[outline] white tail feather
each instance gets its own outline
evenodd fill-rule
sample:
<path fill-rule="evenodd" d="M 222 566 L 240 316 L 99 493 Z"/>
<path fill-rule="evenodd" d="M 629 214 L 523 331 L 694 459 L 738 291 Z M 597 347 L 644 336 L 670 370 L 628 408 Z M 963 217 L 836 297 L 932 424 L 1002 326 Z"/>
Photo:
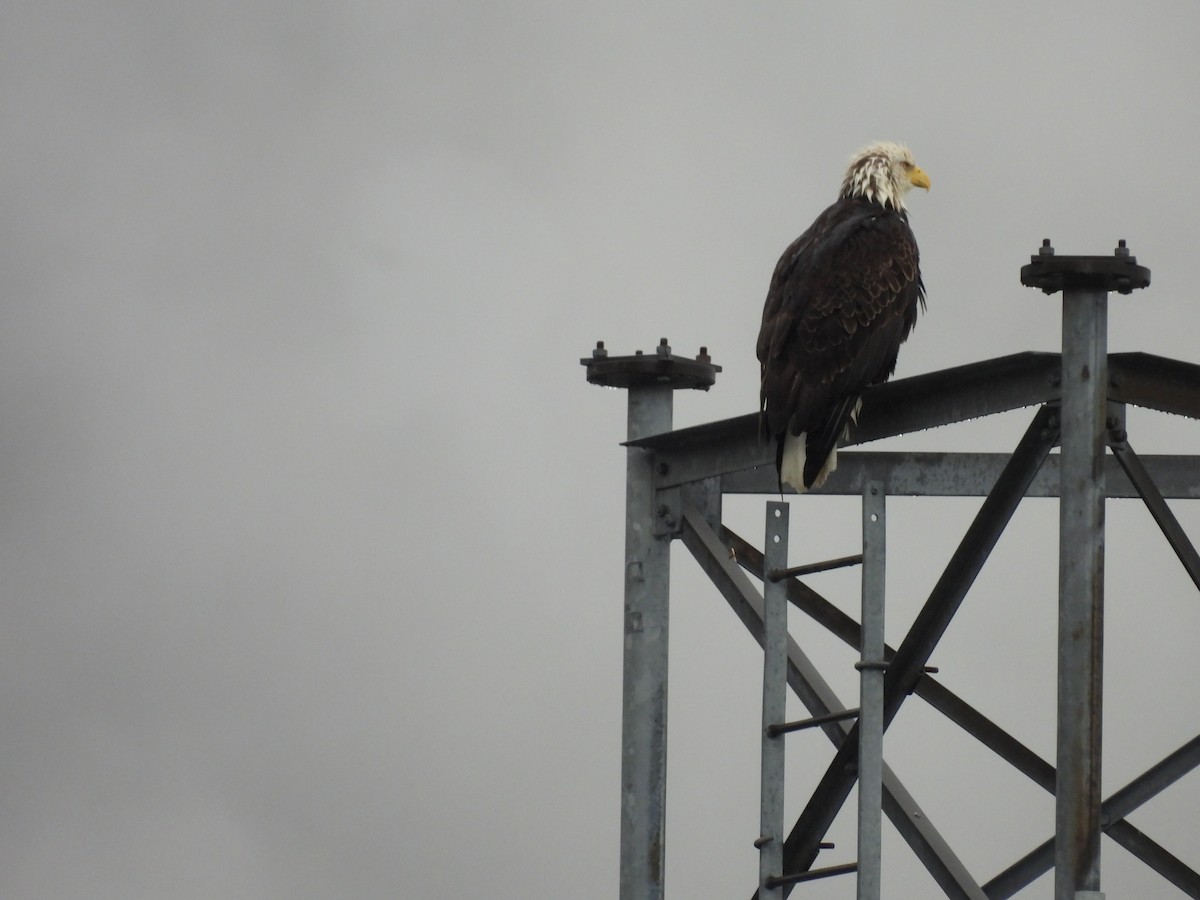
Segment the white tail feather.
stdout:
<path fill-rule="evenodd" d="M 803 432 L 799 435 L 786 434 L 785 438 L 780 470 L 781 481 L 794 487 L 798 493 L 804 493 L 807 489 L 804 484 L 803 473 L 806 460 L 806 445 L 807 433 Z M 828 477 L 837 468 L 837 451 L 835 446 L 811 486 L 813 489 L 822 487 Z"/>

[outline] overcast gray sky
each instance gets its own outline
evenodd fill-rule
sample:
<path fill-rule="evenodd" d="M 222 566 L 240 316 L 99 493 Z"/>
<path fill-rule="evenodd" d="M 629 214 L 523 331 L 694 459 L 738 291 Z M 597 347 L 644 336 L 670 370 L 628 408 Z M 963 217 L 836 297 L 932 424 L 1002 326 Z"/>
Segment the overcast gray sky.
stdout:
<path fill-rule="evenodd" d="M 707 346 L 724 371 L 712 392 L 677 398 L 678 426 L 750 412 L 758 402 L 754 340 L 769 275 L 780 252 L 835 195 L 848 155 L 875 138 L 908 142 L 934 187 L 911 200 L 930 306 L 900 358 L 900 376 L 1058 343 L 1059 301 L 1020 287 L 1017 270 L 1046 236 L 1064 253 L 1108 253 L 1121 237 L 1154 273 L 1150 290 L 1112 301 L 1110 345 L 1196 361 L 1200 7 L 1188 2 L 684 4 L 222 2 L 10 2 L 0 19 L 0 96 L 4 117 L 0 448 L 0 895 L 25 898 L 615 897 L 617 881 L 624 397 L 587 386 L 577 360 L 600 338 L 620 354 L 669 338 L 679 353 Z M 672 897 L 746 897 L 756 881 L 759 653 L 721 600 L 680 552 L 674 577 L 667 889 Z M 1197 598 L 1139 506 L 1110 506 L 1107 794 L 1195 733 Z M 1024 507 L 936 656 L 945 682 L 1053 759 L 1055 508 L 1044 500 Z M 1054 803 L 913 701 L 888 733 L 888 758 L 976 875 L 986 879 L 1051 833 Z M 889 503 L 889 640 L 898 641 L 976 506 L 973 502 Z M 1200 780 L 1194 773 L 1132 820 L 1192 865 L 1200 866 L 1194 823 Z M 804 556 L 855 552 L 857 509 L 812 497 L 793 506 L 793 534 L 814 534 Z M 1009 450 L 1025 427 L 1026 413 L 893 441 L 903 447 Z M 1131 441 L 1141 451 L 1200 452 L 1198 423 L 1131 412 Z M 1106 842 L 1108 896 L 1174 897 L 1172 889 Z M 884 864 L 891 897 L 929 897 L 932 884 L 889 831 Z M 792 814 L 831 752 L 816 735 L 789 752 Z M 849 652 L 813 643 L 843 697 L 856 690 Z M 853 575 L 813 583 L 849 611 L 859 603 Z M 731 502 L 730 519 L 758 541 L 761 501 Z M 853 822 L 835 825 L 841 858 L 853 856 Z M 851 897 L 846 881 L 810 889 L 806 897 Z M 1193 537 L 1200 514 L 1176 504 Z M 1021 896 L 1046 896 L 1046 878 Z"/>

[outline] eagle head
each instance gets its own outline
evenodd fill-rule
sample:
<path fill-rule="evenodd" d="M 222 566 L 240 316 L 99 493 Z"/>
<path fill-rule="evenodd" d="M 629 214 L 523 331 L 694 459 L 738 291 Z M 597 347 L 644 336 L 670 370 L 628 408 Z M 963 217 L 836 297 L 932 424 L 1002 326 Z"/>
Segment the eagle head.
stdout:
<path fill-rule="evenodd" d="M 863 149 L 852 158 L 843 181 L 840 196 L 849 198 L 862 197 L 887 207 L 899 210 L 904 210 L 904 196 L 914 185 L 929 190 L 930 180 L 927 174 L 916 165 L 908 148 L 899 144 L 888 142 L 877 142 Z"/>

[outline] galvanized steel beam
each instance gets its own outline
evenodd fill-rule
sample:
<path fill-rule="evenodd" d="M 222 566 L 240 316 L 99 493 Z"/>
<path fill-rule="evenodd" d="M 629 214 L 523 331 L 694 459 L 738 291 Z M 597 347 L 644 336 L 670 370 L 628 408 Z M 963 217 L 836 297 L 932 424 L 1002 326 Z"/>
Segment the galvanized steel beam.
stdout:
<path fill-rule="evenodd" d="M 825 495 L 858 496 L 869 481 L 879 482 L 889 496 L 986 497 L 1009 458 L 1009 454 L 972 452 L 858 451 L 838 452 L 838 467 L 823 487 L 808 493 Z M 1144 455 L 1139 459 L 1165 499 L 1200 499 L 1200 455 Z M 775 494 L 779 489 L 773 462 L 769 465 L 728 474 L 719 480 L 724 494 Z M 1056 454 L 1049 456 L 1025 495 L 1032 498 L 1059 497 L 1060 461 Z M 1138 498 L 1140 494 L 1127 478 L 1116 458 L 1105 459 L 1105 494 L 1110 499 Z"/>
<path fill-rule="evenodd" d="M 1023 353 L 898 380 L 866 390 L 857 425 L 852 428 L 843 447 L 1046 402 L 1057 399 L 1058 354 Z M 656 450 L 664 467 L 659 474 L 658 486 L 663 487 L 759 466 L 774 466 L 775 448 L 761 436 L 759 414 L 751 414 L 632 441 L 631 445 Z"/>
<path fill-rule="evenodd" d="M 621 795 L 620 900 L 664 900 L 665 846 L 669 564 L 670 540 L 655 534 L 656 525 L 653 451 L 629 446 L 627 460 Z M 671 430 L 673 387 L 655 384 L 630 387 L 628 395 L 628 433 L 638 436 Z"/>
<path fill-rule="evenodd" d="M 1107 291 L 1102 287 L 1068 285 L 1064 292 L 1062 320 L 1061 474 L 1059 571 L 1056 825 L 1055 900 L 1073 900 L 1080 891 L 1100 891 L 1100 828 L 1102 731 L 1104 516 L 1105 511 L 1104 470 L 1107 392 Z"/>
<path fill-rule="evenodd" d="M 653 450 L 634 445 L 639 440 L 672 430 L 673 390 L 688 388 L 708 390 L 721 368 L 713 364 L 704 347 L 695 359 L 675 356 L 666 338 L 662 338 L 654 353 L 611 358 L 602 341 L 598 342 L 591 355 L 580 360 L 590 384 L 627 389 L 627 442 L 621 793 L 620 900 L 662 900 L 664 892 L 669 561 L 670 538 L 678 526 L 679 510 L 666 507 L 655 483 L 656 462 Z M 681 504 L 676 496 L 671 501 L 676 508 Z"/>
<path fill-rule="evenodd" d="M 1124 438 L 1112 442 L 1110 446 L 1117 461 L 1144 501 L 1148 509 L 1195 585 L 1200 589 L 1200 556 L 1186 534 L 1141 460 Z"/>
<path fill-rule="evenodd" d="M 1200 365 L 1143 353 L 1114 353 L 1109 355 L 1109 397 L 1113 399 L 1160 411 L 1200 419 Z"/>
<path fill-rule="evenodd" d="M 879 483 L 870 483 L 864 488 L 862 506 L 862 570 L 861 613 L 860 694 L 858 778 L 858 855 L 857 900 L 879 900 L 881 895 L 882 787 L 884 713 L 884 671 L 886 667 L 884 633 L 885 615 L 886 497 Z"/>
<path fill-rule="evenodd" d="M 772 730 L 786 720 L 788 617 L 786 586 L 782 579 L 767 577 L 763 589 L 763 670 L 760 798 L 760 834 L 755 843 L 759 850 L 759 897 L 763 900 L 783 900 L 784 890 L 778 879 L 783 873 L 782 854 L 784 831 L 785 736 Z M 789 527 L 788 504 L 769 501 L 766 505 L 764 540 L 765 563 L 768 571 L 787 568 Z"/>

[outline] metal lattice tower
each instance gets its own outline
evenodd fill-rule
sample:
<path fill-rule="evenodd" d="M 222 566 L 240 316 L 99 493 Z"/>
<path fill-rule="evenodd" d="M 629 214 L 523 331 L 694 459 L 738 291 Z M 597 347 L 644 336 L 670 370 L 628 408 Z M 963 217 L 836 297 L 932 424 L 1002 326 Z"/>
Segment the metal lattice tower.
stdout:
<path fill-rule="evenodd" d="M 798 881 L 857 870 L 860 899 L 880 897 L 879 826 L 884 813 L 949 898 L 1008 898 L 1048 870 L 1055 870 L 1055 900 L 1100 900 L 1099 840 L 1102 832 L 1189 896 L 1200 897 L 1200 875 L 1125 820 L 1131 812 L 1200 764 L 1200 735 L 1187 742 L 1106 799 L 1100 795 L 1105 500 L 1140 496 L 1193 582 L 1200 588 L 1200 557 L 1166 503 L 1167 498 L 1200 499 L 1200 455 L 1138 456 L 1124 431 L 1126 404 L 1200 419 L 1200 366 L 1140 353 L 1107 354 L 1107 294 L 1147 287 L 1150 276 L 1121 242 L 1112 256 L 1057 257 L 1048 240 L 1021 273 L 1022 284 L 1063 295 L 1063 352 L 1018 354 L 887 383 L 865 393 L 859 420 L 845 446 L 1025 407 L 1037 410 L 1012 453 L 840 452 L 838 469 L 818 493 L 862 497 L 863 553 L 851 558 L 787 568 L 787 503 L 768 502 L 763 552 L 724 525 L 721 514 L 724 494 L 775 494 L 774 449 L 759 437 L 757 414 L 672 431 L 673 390 L 711 387 L 718 371 L 704 348 L 696 359 L 675 356 L 664 337 L 655 353 L 610 358 L 601 342 L 585 364 L 589 382 L 628 390 L 620 900 L 663 900 L 664 888 L 669 544 L 679 538 L 764 649 L 762 820 L 758 899 L 784 897 Z M 930 656 L 1023 497 L 1060 497 L 1057 759 L 1046 761 L 933 678 Z M 883 759 L 882 735 L 910 694 L 915 694 L 1056 798 L 1055 835 L 984 883 L 972 876 Z M 986 497 L 900 646 L 883 644 L 886 496 Z M 848 710 L 786 629 L 789 602 L 860 652 L 860 707 Z M 820 728 L 835 747 L 835 756 L 789 833 L 782 832 L 782 744 L 787 733 Z M 863 621 L 856 622 L 800 580 L 806 573 L 847 563 L 863 565 Z M 814 869 L 823 838 L 857 781 L 859 785 L 859 861 Z M 784 683 L 796 693 L 813 718 L 784 723 Z"/>

